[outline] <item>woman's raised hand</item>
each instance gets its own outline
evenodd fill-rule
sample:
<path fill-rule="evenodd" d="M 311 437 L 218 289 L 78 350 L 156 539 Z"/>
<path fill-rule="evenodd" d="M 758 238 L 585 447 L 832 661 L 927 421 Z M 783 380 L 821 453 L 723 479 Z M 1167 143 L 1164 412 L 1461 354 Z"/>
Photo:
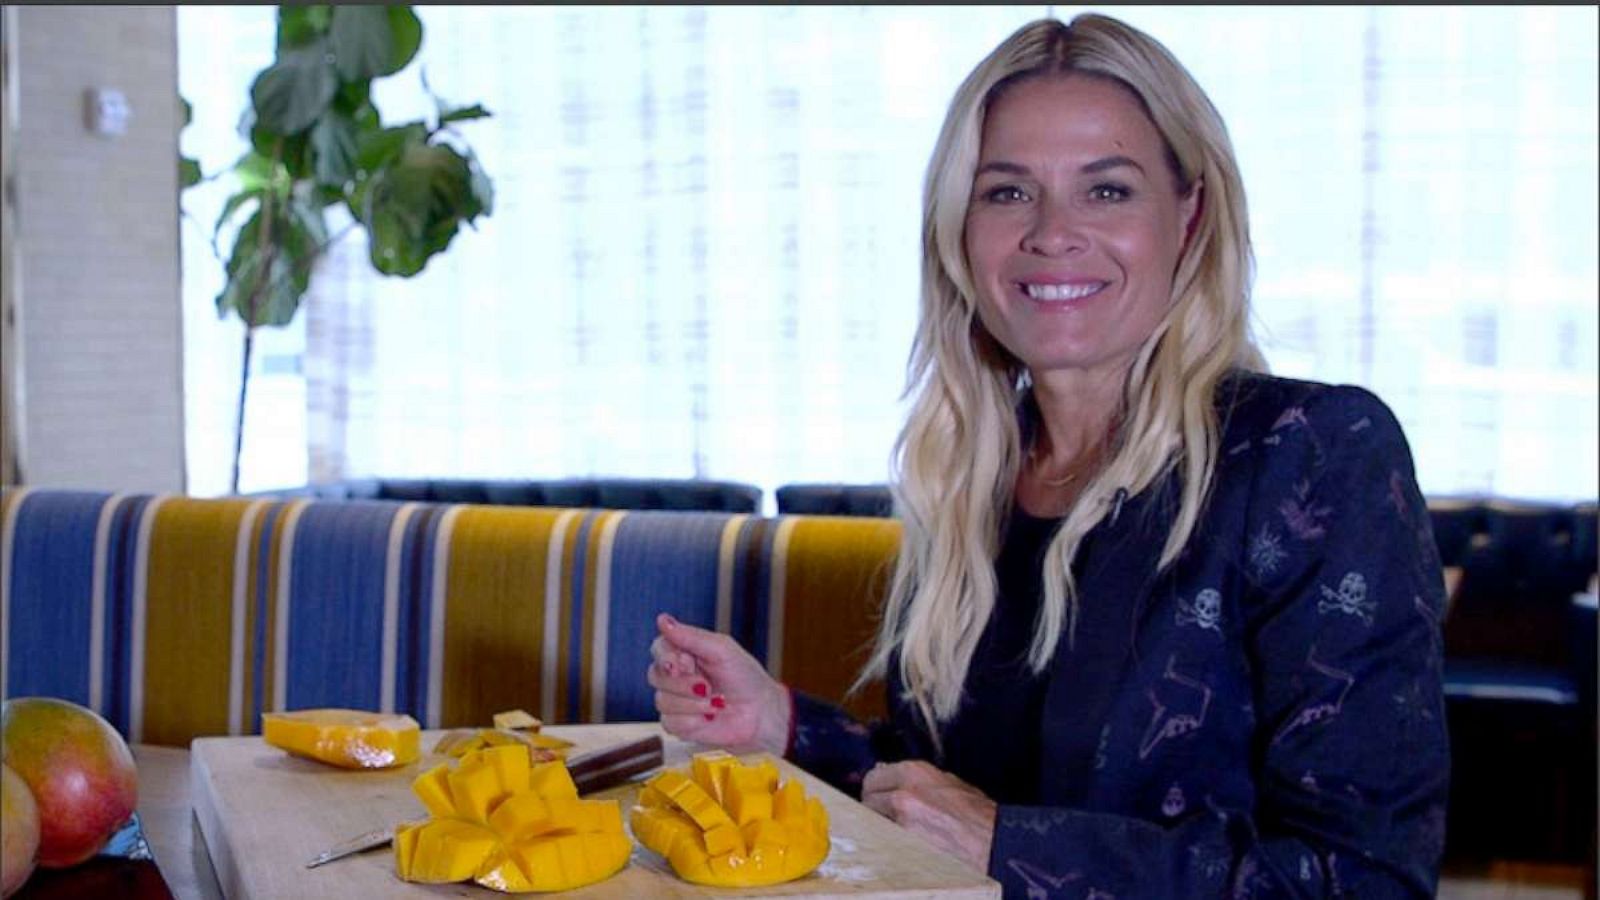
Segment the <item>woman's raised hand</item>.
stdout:
<path fill-rule="evenodd" d="M 651 644 L 652 663 L 647 672 L 647 681 L 655 690 L 655 704 L 665 731 L 684 740 L 741 752 L 765 751 L 781 756 L 786 748 L 792 711 L 788 689 L 770 676 L 761 664 L 729 636 L 682 623 L 664 612 L 657 617 L 659 635 Z"/>

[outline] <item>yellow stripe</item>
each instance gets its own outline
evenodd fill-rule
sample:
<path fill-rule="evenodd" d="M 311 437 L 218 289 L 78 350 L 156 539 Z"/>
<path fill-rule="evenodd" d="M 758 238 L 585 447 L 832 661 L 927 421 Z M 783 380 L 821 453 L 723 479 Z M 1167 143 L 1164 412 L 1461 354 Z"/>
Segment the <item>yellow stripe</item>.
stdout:
<path fill-rule="evenodd" d="M 494 712 L 534 706 L 540 695 L 543 675 L 539 654 L 544 641 L 544 600 L 548 546 L 561 511 L 546 508 L 462 506 L 455 520 L 450 542 L 447 600 L 443 624 L 440 726 L 488 725 Z"/>
<path fill-rule="evenodd" d="M 196 736 L 225 734 L 229 731 L 230 672 L 235 554 L 240 521 L 254 500 L 198 500 L 176 496 L 164 503 L 156 514 L 149 541 L 145 615 L 143 695 L 153 701 L 144 706 L 141 739 L 150 743 L 185 746 Z"/>
<path fill-rule="evenodd" d="M 30 488 L 8 488 L 0 492 L 0 697 L 8 696 L 6 689 L 6 678 L 9 637 L 9 621 L 11 566 L 15 532 L 14 513 L 19 510 L 22 498 L 29 492 Z"/>
<path fill-rule="evenodd" d="M 788 517 L 780 531 L 774 554 L 774 577 L 782 582 L 781 612 L 775 607 L 771 613 L 782 629 L 769 645 L 769 655 L 780 655 L 783 679 L 793 687 L 845 705 L 853 713 L 867 718 L 884 715 L 881 689 L 864 690 L 846 703 L 845 693 L 869 657 L 883 601 L 890 585 L 901 532 L 899 522 L 884 518 L 801 516 Z"/>

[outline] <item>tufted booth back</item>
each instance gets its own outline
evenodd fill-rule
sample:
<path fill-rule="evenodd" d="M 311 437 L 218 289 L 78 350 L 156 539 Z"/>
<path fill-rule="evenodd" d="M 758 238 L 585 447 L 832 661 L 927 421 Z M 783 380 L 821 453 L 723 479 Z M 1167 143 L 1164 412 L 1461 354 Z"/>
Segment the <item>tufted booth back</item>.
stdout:
<path fill-rule="evenodd" d="M 775 492 L 778 514 L 798 514 L 891 517 L 893 510 L 893 500 L 887 485 L 868 484 L 807 483 L 780 486 Z"/>
<path fill-rule="evenodd" d="M 576 479 L 541 481 L 519 480 L 421 479 L 364 478 L 310 485 L 286 490 L 261 492 L 258 496 L 279 497 L 305 496 L 326 499 L 353 499 L 610 509 L 709 511 L 756 513 L 760 508 L 762 489 L 745 483 L 686 479 Z"/>
<path fill-rule="evenodd" d="M 900 534 L 891 520 L 373 501 L 116 495 L 82 491 L 10 490 L 0 496 L 0 696 L 57 695 L 96 708 L 134 741 L 185 746 L 195 736 L 257 732 L 260 712 L 330 705 L 400 711 L 433 728 L 483 724 L 497 711 L 522 707 L 552 723 L 654 719 L 652 694 L 643 677 L 658 611 L 733 635 L 773 672 L 803 690 L 839 700 L 865 656 Z M 852 699 L 858 713 L 882 710 L 881 689 Z"/>
<path fill-rule="evenodd" d="M 1554 663 L 1552 654 L 1564 651 L 1550 639 L 1566 633 L 1573 595 L 1583 590 L 1596 570 L 1596 518 L 1593 504 L 1575 507 L 1475 500 L 1435 499 L 1428 505 L 1443 565 L 1462 568 L 1461 580 L 1445 627 L 1448 655 L 1459 658 L 1493 656 Z"/>

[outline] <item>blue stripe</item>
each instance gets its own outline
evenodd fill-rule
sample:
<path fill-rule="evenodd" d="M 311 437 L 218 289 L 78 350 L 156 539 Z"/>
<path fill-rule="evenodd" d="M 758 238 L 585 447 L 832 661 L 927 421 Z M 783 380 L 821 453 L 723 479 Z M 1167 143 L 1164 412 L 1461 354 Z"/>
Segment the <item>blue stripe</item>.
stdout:
<path fill-rule="evenodd" d="M 744 523 L 737 538 L 733 568 L 730 629 L 731 634 L 760 661 L 765 665 L 768 655 L 768 627 L 770 620 L 770 584 L 772 569 L 772 554 L 779 520 L 751 518 Z"/>
<path fill-rule="evenodd" d="M 266 685 L 266 661 L 270 650 L 267 639 L 271 607 L 272 565 L 271 549 L 276 521 L 288 506 L 287 501 L 270 505 L 263 517 L 257 545 L 257 563 L 254 575 L 256 582 L 255 630 L 252 636 L 254 676 L 248 714 L 243 726 L 246 733 L 255 734 L 261 731 L 260 715 L 265 711 Z"/>
<path fill-rule="evenodd" d="M 25 495 L 15 512 L 7 643 L 7 691 L 10 696 L 52 696 L 87 705 L 88 701 L 88 664 L 95 540 L 100 513 L 110 493 L 41 491 Z"/>
<path fill-rule="evenodd" d="M 401 549 L 396 642 L 395 711 L 411 715 L 420 722 L 427 722 L 427 675 L 429 667 L 429 622 L 431 611 L 431 590 L 434 549 L 444 505 L 420 505 L 407 523 Z"/>
<path fill-rule="evenodd" d="M 606 654 L 607 662 L 604 713 L 606 721 L 639 721 L 656 719 L 652 690 L 644 680 L 649 647 L 657 633 L 655 618 L 659 612 L 668 612 L 680 621 L 707 628 L 715 628 L 719 549 L 723 530 L 731 514 L 673 512 L 631 512 L 618 526 L 612 550 L 610 611 Z"/>
<path fill-rule="evenodd" d="M 148 494 L 124 499 L 114 513 L 108 537 L 105 589 L 105 639 L 102 692 L 103 715 L 113 726 L 126 733 L 131 719 L 131 654 L 133 643 L 133 600 L 137 560 L 139 523 L 152 498 Z"/>
<path fill-rule="evenodd" d="M 781 519 L 765 520 L 756 555 L 758 561 L 756 570 L 750 574 L 754 580 L 749 586 L 752 598 L 753 614 L 746 646 L 754 656 L 765 664 L 769 653 L 768 640 L 771 616 L 771 584 L 774 573 L 774 553 Z"/>
<path fill-rule="evenodd" d="M 378 708 L 381 695 L 381 658 L 384 575 L 389 526 L 400 504 L 392 501 L 333 501 L 308 504 L 297 523 L 291 578 L 285 707 L 290 710 L 317 707 Z"/>

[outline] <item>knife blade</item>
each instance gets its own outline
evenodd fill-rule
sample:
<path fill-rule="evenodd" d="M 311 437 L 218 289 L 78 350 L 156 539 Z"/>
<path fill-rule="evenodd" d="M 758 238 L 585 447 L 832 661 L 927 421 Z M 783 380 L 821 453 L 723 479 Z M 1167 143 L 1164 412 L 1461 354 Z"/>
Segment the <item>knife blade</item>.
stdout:
<path fill-rule="evenodd" d="M 663 744 L 658 734 L 578 755 L 567 762 L 567 768 L 580 795 L 605 789 L 624 783 L 635 776 L 661 766 L 663 758 Z M 306 863 L 306 868 L 313 868 L 358 853 L 387 845 L 393 840 L 394 828 L 389 826 L 360 834 L 334 845 L 318 854 Z"/>

